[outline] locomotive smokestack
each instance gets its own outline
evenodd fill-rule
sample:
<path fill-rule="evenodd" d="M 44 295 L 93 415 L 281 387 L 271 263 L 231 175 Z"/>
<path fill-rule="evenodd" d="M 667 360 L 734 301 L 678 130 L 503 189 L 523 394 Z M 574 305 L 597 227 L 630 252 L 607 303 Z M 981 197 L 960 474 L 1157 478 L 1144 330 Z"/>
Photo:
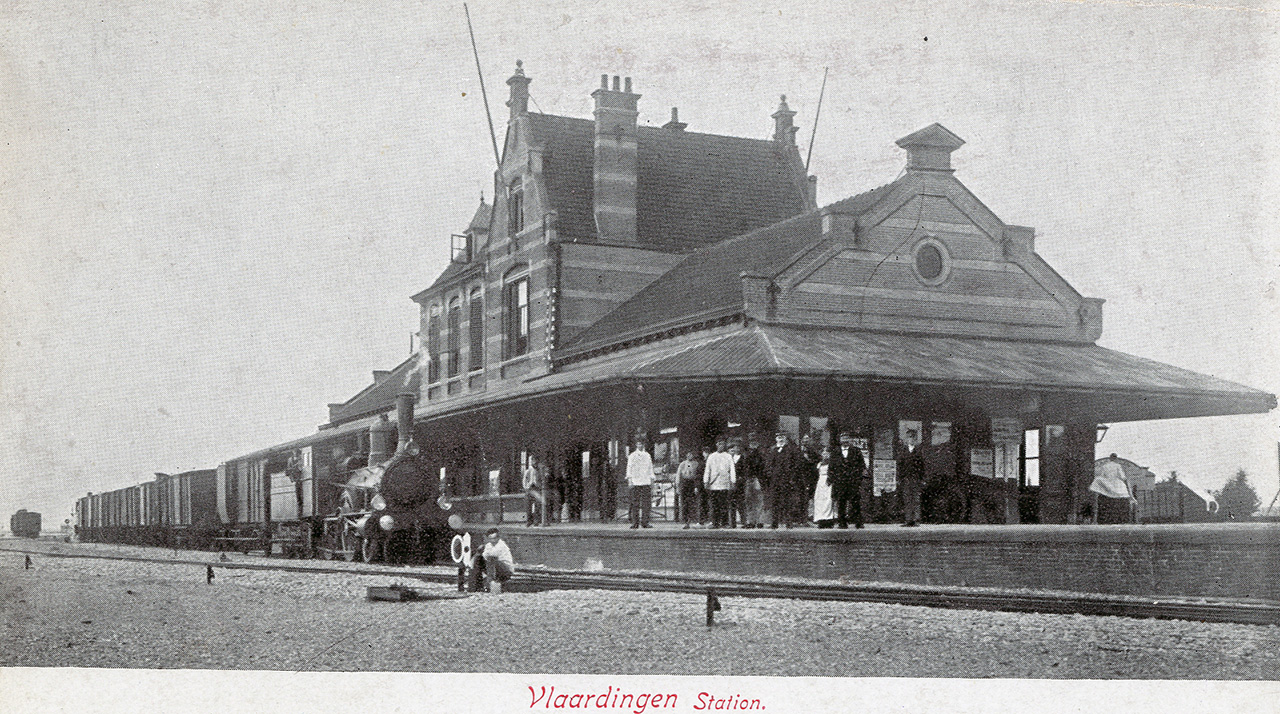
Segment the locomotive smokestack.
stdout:
<path fill-rule="evenodd" d="M 383 462 L 390 458 L 393 452 L 390 446 L 390 437 L 394 427 L 388 422 L 386 414 L 380 414 L 378 420 L 369 428 L 370 450 L 367 465 L 372 466 Z"/>
<path fill-rule="evenodd" d="M 398 395 L 396 403 L 397 413 L 398 444 L 397 451 L 404 451 L 413 439 L 414 406 L 417 396 L 411 392 L 403 392 Z"/>

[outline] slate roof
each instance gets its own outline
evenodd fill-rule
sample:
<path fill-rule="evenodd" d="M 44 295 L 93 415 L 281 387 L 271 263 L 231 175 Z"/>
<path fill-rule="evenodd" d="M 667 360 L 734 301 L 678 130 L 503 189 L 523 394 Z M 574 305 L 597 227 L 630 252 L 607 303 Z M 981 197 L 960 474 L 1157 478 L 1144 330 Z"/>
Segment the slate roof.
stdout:
<path fill-rule="evenodd" d="M 799 164 L 790 160 L 791 149 L 769 140 L 675 131 L 658 127 L 639 126 L 638 135 L 637 236 L 642 243 L 678 250 L 692 249 L 775 223 L 810 208 Z M 593 209 L 594 121 L 546 114 L 529 113 L 530 141 L 543 146 L 543 171 L 552 208 L 558 212 L 557 233 L 564 240 L 592 241 L 597 239 Z"/>
<path fill-rule="evenodd" d="M 334 425 L 394 408 L 397 395 L 406 391 L 417 393 L 419 389 L 419 372 L 416 368 L 417 364 L 416 354 L 395 367 L 389 374 L 370 385 L 346 402 L 332 414 L 329 423 Z"/>
<path fill-rule="evenodd" d="M 644 289 L 576 336 L 564 348 L 571 353 L 661 331 L 674 326 L 738 313 L 744 309 L 740 275 L 744 272 L 773 275 L 780 271 L 793 256 L 821 240 L 821 211 L 812 211 L 747 234 L 706 247 L 693 253 Z M 866 211 L 897 186 L 897 181 L 832 204 L 828 210 L 855 215 Z"/>

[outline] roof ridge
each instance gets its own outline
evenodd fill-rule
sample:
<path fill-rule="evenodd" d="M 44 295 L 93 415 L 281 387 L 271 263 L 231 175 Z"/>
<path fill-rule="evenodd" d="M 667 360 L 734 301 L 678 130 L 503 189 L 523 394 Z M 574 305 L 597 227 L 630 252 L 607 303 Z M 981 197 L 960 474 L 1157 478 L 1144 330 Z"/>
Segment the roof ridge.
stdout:
<path fill-rule="evenodd" d="M 775 369 L 781 369 L 781 362 L 778 357 L 776 350 L 767 332 L 758 325 L 754 325 L 754 330 L 757 335 L 758 339 L 763 345 L 764 351 L 772 363 Z"/>
<path fill-rule="evenodd" d="M 725 334 L 709 336 L 697 339 L 686 345 L 669 353 L 657 355 L 645 361 L 640 362 L 631 367 L 629 371 L 636 372 L 660 362 L 680 355 L 691 350 L 703 347 L 728 338 L 741 335 L 741 331 L 736 330 Z"/>

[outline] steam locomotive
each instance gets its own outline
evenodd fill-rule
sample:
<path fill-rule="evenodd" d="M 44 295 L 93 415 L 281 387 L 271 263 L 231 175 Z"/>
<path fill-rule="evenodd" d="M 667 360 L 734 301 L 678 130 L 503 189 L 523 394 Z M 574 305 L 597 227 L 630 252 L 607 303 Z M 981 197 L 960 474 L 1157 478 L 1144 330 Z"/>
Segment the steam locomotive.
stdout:
<path fill-rule="evenodd" d="M 414 441 L 412 428 L 413 394 L 398 397 L 396 424 L 379 415 L 370 425 L 358 424 L 232 459 L 214 469 L 172 474 L 157 473 L 155 481 L 78 499 L 74 530 L 81 541 L 240 551 L 261 550 L 270 555 L 370 561 L 429 562 L 446 558 L 453 530 L 461 527 L 461 520 L 452 514 L 432 461 Z"/>

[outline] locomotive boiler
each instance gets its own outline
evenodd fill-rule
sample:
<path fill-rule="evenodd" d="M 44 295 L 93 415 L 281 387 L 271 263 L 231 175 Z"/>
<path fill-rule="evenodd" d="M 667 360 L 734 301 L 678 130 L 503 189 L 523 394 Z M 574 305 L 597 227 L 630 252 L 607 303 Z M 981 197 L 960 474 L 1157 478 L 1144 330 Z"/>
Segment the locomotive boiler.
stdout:
<path fill-rule="evenodd" d="M 414 394 L 404 393 L 397 398 L 397 427 L 384 420 L 370 427 L 370 466 L 354 469 L 344 485 L 338 513 L 325 519 L 324 534 L 320 548 L 322 555 L 352 560 L 376 561 L 437 560 L 445 554 L 453 527 L 461 524 L 460 519 L 451 516 L 451 505 L 442 494 L 440 478 L 433 470 L 412 435 Z M 388 459 L 382 460 L 390 450 L 392 432 L 399 434 L 397 447 Z"/>

